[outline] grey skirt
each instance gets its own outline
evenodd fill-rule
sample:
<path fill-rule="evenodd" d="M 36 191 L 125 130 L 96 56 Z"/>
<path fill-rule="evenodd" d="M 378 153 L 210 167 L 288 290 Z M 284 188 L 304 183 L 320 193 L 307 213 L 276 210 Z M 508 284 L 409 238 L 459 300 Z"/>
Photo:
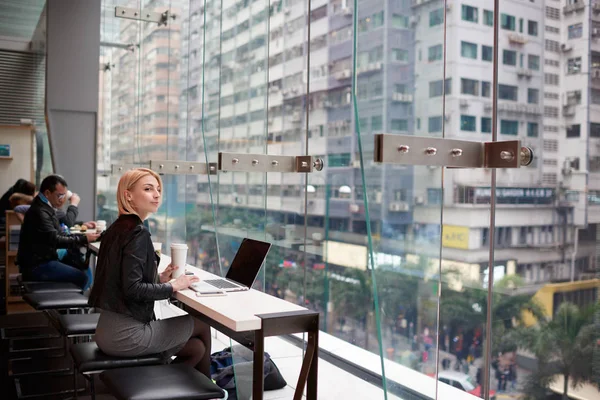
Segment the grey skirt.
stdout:
<path fill-rule="evenodd" d="M 161 354 L 166 362 L 183 348 L 193 333 L 194 323 L 190 315 L 179 316 L 171 318 L 143 323 L 129 316 L 123 314 L 102 310 L 99 319 L 95 335 L 95 340 L 99 348 L 105 353 L 112 356 L 135 357 L 152 354 Z"/>

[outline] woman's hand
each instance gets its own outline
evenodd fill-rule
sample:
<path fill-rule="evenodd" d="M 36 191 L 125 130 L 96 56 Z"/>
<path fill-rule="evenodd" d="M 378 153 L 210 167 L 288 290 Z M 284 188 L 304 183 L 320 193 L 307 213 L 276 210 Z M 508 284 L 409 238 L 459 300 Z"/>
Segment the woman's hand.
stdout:
<path fill-rule="evenodd" d="M 174 292 L 180 291 L 186 289 L 194 283 L 199 281 L 199 278 L 195 276 L 191 275 L 186 275 L 184 274 L 171 283 Z"/>
<path fill-rule="evenodd" d="M 172 275 L 175 270 L 179 268 L 170 264 L 165 268 L 165 270 L 159 274 L 159 277 L 160 283 L 166 283 L 170 281 L 172 279 Z"/>

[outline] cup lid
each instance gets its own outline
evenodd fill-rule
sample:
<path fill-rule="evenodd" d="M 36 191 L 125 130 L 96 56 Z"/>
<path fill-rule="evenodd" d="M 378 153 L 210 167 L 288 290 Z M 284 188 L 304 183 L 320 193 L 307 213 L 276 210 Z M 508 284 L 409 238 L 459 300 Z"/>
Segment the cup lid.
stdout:
<path fill-rule="evenodd" d="M 187 244 L 177 243 L 172 243 L 171 246 L 171 248 L 177 248 L 181 249 L 186 248 L 186 249 L 188 248 Z"/>

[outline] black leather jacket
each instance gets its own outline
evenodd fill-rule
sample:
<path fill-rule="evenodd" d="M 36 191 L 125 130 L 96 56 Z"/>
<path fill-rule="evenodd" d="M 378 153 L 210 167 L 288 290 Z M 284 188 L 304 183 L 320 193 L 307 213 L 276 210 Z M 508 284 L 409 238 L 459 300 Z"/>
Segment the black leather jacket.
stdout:
<path fill-rule="evenodd" d="M 154 251 L 150 233 L 142 223 L 141 219 L 135 215 L 121 215 L 108 229 L 103 236 L 97 262 L 95 280 L 89 299 L 89 305 L 98 308 L 131 316 L 141 322 L 146 323 L 154 319 L 153 309 L 155 300 L 168 299 L 173 293 L 173 289 L 170 283 L 163 284 L 159 283 L 157 270 L 159 259 Z"/>
<path fill-rule="evenodd" d="M 76 248 L 84 246 L 88 243 L 87 237 L 83 234 L 66 235 L 62 233 L 60 225 L 55 209 L 36 196 L 31 206 L 26 212 L 23 223 L 21 227 L 17 260 L 21 270 L 27 280 L 27 272 L 41 264 L 50 261 L 58 259 L 56 249 L 63 249 Z"/>

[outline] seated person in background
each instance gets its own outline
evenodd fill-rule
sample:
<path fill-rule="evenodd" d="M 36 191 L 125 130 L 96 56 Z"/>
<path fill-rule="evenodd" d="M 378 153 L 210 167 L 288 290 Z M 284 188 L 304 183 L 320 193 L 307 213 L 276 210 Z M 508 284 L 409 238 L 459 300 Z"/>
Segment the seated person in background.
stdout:
<path fill-rule="evenodd" d="M 125 173 L 118 182 L 117 195 L 119 218 L 105 231 L 97 260 L 95 281 L 89 299 L 89 305 L 102 310 L 94 337 L 99 348 L 108 355 L 123 357 L 133 357 L 161 353 L 167 362 L 171 356 L 176 355 L 175 363 L 184 363 L 193 367 L 210 378 L 210 361 L 211 339 L 209 326 L 189 315 L 156 321 L 153 310 L 155 301 L 170 298 L 174 292 L 186 289 L 199 278 L 184 274 L 169 284 L 174 268 L 170 265 L 159 275 L 158 270 L 159 257 L 154 251 L 150 232 L 142 223 L 151 213 L 155 213 L 160 205 L 162 184 L 159 176 L 153 170 L 138 168 Z"/>
<path fill-rule="evenodd" d="M 32 183 L 24 179 L 19 179 L 0 199 L 0 225 L 4 226 L 5 222 L 5 211 L 13 208 L 10 205 L 10 197 L 14 194 L 18 193 L 30 196 L 33 196 L 35 192 L 35 185 Z"/>
<path fill-rule="evenodd" d="M 85 222 L 77 222 L 78 210 L 78 205 L 80 202 L 80 198 L 77 194 L 72 193 L 70 199 L 68 195 L 67 196 L 70 204 L 67 209 L 66 212 L 61 209 L 56 209 L 56 214 L 59 222 L 67 227 L 71 227 L 77 224 L 84 225 L 88 228 L 92 229 L 96 227 L 95 221 Z M 16 193 L 11 196 L 11 207 L 17 214 L 18 218 L 23 222 L 24 214 L 26 213 L 33 201 L 33 196 L 28 196 Z M 13 205 L 13 197 L 14 201 L 15 205 Z"/>
<path fill-rule="evenodd" d="M 67 199 L 69 201 L 69 205 L 65 212 L 61 210 L 57 210 L 57 214 L 60 222 L 64 224 L 67 227 L 71 227 L 77 224 L 78 206 L 81 200 L 79 195 L 75 193 L 68 192 Z M 80 225 L 84 225 L 88 228 L 92 229 L 96 227 L 96 223 L 93 221 L 88 221 L 90 222 L 80 223 Z"/>
<path fill-rule="evenodd" d="M 10 207 L 16 214 L 16 215 L 21 222 L 22 223 L 24 219 L 24 215 L 29 208 L 33 201 L 34 197 L 29 195 L 27 195 L 20 193 L 15 193 L 10 196 L 9 203 L 10 201 Z"/>
<path fill-rule="evenodd" d="M 17 261 L 24 280 L 33 281 L 50 281 L 71 282 L 83 288 L 87 282 L 88 278 L 85 272 L 63 263 L 59 259 L 57 249 L 76 249 L 98 239 L 99 234 L 93 233 L 70 235 L 63 233 L 55 210 L 63 206 L 67 196 L 67 183 L 60 175 L 50 175 L 42 181 L 39 194 L 35 197 L 31 206 L 25 215 L 24 221 L 21 228 Z"/>

